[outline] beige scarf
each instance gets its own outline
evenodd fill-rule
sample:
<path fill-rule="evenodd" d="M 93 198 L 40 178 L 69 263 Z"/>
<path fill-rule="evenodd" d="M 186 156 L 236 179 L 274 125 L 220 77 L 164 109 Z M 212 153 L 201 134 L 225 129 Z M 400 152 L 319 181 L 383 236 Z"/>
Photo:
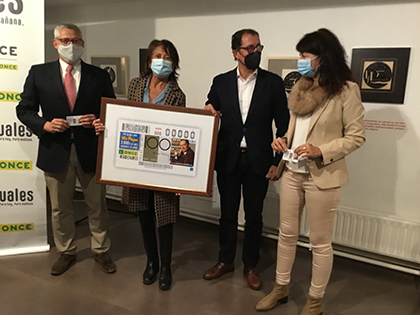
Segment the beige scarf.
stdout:
<path fill-rule="evenodd" d="M 328 96 L 327 92 L 319 85 L 318 78 L 301 77 L 292 89 L 289 96 L 288 101 L 288 106 L 291 111 L 295 114 L 299 116 L 303 116 L 313 112 L 315 109 L 321 105 L 327 100 Z"/>

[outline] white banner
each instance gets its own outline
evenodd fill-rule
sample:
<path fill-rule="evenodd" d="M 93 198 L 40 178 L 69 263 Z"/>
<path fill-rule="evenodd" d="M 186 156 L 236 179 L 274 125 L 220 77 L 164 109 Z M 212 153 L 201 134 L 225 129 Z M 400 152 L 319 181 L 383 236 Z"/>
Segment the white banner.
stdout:
<path fill-rule="evenodd" d="M 34 134 L 16 118 L 15 108 L 19 101 L 24 82 L 31 65 L 44 62 L 44 0 L 0 0 L 0 32 L 1 36 L 0 47 L 0 189 L 0 255 L 6 255 L 45 251 L 49 250 L 47 239 L 46 204 L 46 190 L 42 172 L 36 168 L 36 159 L 38 140 Z"/>

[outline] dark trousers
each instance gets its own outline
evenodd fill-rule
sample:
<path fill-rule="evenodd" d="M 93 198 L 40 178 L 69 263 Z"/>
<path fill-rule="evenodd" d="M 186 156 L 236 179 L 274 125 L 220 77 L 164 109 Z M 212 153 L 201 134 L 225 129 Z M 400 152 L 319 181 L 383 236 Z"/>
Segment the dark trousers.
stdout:
<path fill-rule="evenodd" d="M 217 182 L 220 195 L 221 205 L 221 212 L 219 236 L 220 249 L 219 256 L 219 261 L 225 263 L 233 263 L 236 252 L 238 216 L 241 196 L 241 188 L 244 201 L 245 223 L 245 234 L 242 257 L 245 268 L 255 268 L 259 260 L 259 256 L 262 228 L 262 216 L 263 204 L 268 188 L 268 179 L 257 175 L 250 164 L 247 152 L 242 152 L 233 172 L 228 174 L 217 172 Z"/>

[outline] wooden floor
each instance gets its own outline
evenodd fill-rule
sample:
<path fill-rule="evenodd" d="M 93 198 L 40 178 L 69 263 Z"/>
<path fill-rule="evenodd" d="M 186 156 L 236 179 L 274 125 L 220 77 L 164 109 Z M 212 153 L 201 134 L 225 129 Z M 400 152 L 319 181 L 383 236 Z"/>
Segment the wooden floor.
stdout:
<path fill-rule="evenodd" d="M 138 218 L 132 214 L 110 211 L 110 231 L 112 239 L 112 255 L 118 267 L 117 273 L 108 275 L 101 272 L 94 260 L 90 248 L 90 236 L 86 220 L 79 223 L 77 230 L 77 263 L 62 276 L 50 276 L 50 268 L 57 258 L 54 247 L 47 253 L 0 257 L 0 315 L 19 315 L 40 314 L 44 315 L 105 314 L 127 315 L 140 314 L 172 314 L 176 315 L 203 314 L 222 314 L 231 315 L 262 314 L 254 311 L 254 305 L 272 289 L 275 271 L 276 242 L 267 238 L 263 241 L 261 261 L 258 267 L 264 284 L 261 291 L 254 291 L 247 287 L 242 272 L 241 252 L 243 236 L 240 231 L 235 272 L 213 281 L 202 280 L 202 273 L 216 262 L 218 249 L 218 231 L 217 226 L 180 217 L 174 229 L 173 272 L 173 288 L 169 291 L 163 292 L 158 289 L 157 283 L 147 286 L 142 283 L 142 274 L 146 260 L 142 242 Z M 420 298 L 417 286 L 419 279 L 414 276 L 335 256 L 333 272 L 325 297 L 325 315 L 420 315 Z M 299 315 L 304 305 L 310 281 L 311 267 L 311 252 L 299 247 L 293 271 L 289 302 L 264 314 Z M 84 218 L 84 203 L 78 202 L 78 218 Z"/>

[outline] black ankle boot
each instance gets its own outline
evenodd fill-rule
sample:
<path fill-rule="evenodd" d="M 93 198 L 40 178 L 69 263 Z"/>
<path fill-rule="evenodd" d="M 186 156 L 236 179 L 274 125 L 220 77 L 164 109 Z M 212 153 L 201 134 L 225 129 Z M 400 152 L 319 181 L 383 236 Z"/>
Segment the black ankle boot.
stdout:
<path fill-rule="evenodd" d="M 161 266 L 159 281 L 159 288 L 164 291 L 169 290 L 172 284 L 172 279 L 171 270 L 170 266 Z"/>
<path fill-rule="evenodd" d="M 158 228 L 159 239 L 160 247 L 161 265 L 159 281 L 159 288 L 162 290 L 169 290 L 172 284 L 171 266 L 172 254 L 172 244 L 173 228 L 173 224 L 168 224 Z"/>
<path fill-rule="evenodd" d="M 156 279 L 157 275 L 159 271 L 159 260 L 151 261 L 148 260 L 147 263 L 146 267 L 143 274 L 143 283 L 147 285 L 149 285 L 153 283 Z"/>
<path fill-rule="evenodd" d="M 159 258 L 157 246 L 157 242 L 155 225 L 154 216 L 154 212 L 150 210 L 146 211 L 139 211 L 139 216 L 143 239 L 144 246 L 147 256 L 147 262 L 146 267 L 143 274 L 143 283 L 147 285 L 152 284 L 156 279 L 157 275 L 159 271 Z"/>

